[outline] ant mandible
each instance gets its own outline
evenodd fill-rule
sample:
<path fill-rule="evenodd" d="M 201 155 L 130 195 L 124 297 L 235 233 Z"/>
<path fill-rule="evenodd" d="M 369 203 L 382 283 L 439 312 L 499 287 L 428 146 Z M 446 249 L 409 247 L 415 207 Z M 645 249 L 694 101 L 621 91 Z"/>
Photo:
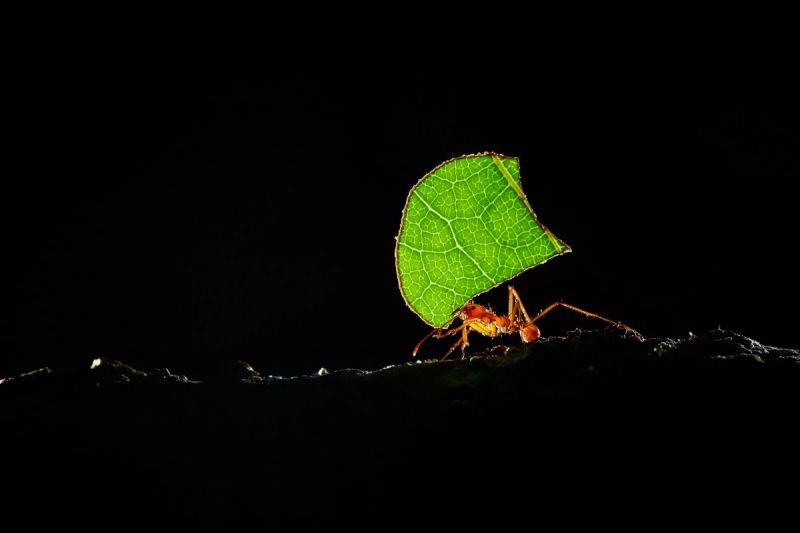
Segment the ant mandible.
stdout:
<path fill-rule="evenodd" d="M 474 331 L 488 337 L 496 337 L 500 335 L 519 332 L 521 338 L 524 343 L 529 343 L 539 338 L 541 334 L 536 322 L 553 309 L 560 306 L 582 314 L 586 316 L 598 319 L 631 331 L 633 330 L 620 322 L 611 320 L 599 315 L 559 301 L 552 304 L 532 318 L 528 314 L 517 292 L 513 287 L 509 285 L 508 308 L 508 315 L 504 316 L 495 314 L 487 308 L 478 304 L 468 303 L 460 311 L 458 315 L 462 323 L 446 331 L 440 328 L 433 330 L 420 340 L 414 348 L 412 355 L 415 356 L 423 343 L 432 336 L 438 339 L 453 335 L 461 332 L 461 338 L 455 342 L 441 360 L 446 360 L 459 345 L 464 359 L 470 331 Z"/>

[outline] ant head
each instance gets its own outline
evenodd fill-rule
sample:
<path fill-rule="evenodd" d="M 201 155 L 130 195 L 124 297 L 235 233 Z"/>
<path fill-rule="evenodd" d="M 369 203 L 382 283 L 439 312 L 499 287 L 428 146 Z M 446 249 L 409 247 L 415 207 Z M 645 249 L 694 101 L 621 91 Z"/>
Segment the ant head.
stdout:
<path fill-rule="evenodd" d="M 476 304 L 468 303 L 463 307 L 459 317 L 462 320 L 466 320 L 470 318 L 474 318 L 484 313 L 485 311 L 483 307 Z"/>

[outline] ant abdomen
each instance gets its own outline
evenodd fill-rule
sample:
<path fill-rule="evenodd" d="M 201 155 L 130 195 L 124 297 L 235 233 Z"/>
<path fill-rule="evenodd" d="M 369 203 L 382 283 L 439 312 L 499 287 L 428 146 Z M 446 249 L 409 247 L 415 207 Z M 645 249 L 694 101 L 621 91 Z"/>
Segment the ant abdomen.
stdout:
<path fill-rule="evenodd" d="M 541 335 L 540 329 L 533 323 L 529 323 L 520 329 L 520 335 L 523 342 L 528 343 L 532 342 L 539 338 Z"/>

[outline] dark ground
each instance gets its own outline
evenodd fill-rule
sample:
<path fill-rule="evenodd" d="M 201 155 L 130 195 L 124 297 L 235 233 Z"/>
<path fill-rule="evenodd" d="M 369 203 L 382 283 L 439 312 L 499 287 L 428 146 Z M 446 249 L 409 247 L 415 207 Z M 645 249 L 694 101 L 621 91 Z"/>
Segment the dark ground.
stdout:
<path fill-rule="evenodd" d="M 625 526 L 657 523 L 661 526 L 755 518 L 764 526 L 796 509 L 796 480 L 800 472 L 797 408 L 800 403 L 800 351 L 772 348 L 721 329 L 683 340 L 643 339 L 626 331 L 610 328 L 541 340 L 525 350 L 497 348 L 494 355 L 447 362 L 410 363 L 373 372 L 351 370 L 288 379 L 264 376 L 242 364 L 213 382 L 201 383 L 163 371 L 144 373 L 114 361 L 70 371 L 42 371 L 0 384 L 0 424 L 3 429 L 4 520 L 28 512 L 28 523 L 76 523 L 81 525 L 239 528 L 247 526 L 325 530 L 335 527 L 392 530 L 396 528 L 474 525 L 503 530 L 526 521 Z"/>

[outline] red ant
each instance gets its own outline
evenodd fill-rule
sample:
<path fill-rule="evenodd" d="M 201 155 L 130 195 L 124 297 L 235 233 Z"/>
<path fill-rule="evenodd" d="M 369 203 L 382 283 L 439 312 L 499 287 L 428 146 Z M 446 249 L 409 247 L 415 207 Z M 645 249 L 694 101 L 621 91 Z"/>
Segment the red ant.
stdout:
<path fill-rule="evenodd" d="M 561 306 L 589 317 L 595 318 L 629 330 L 634 331 L 620 322 L 611 320 L 599 315 L 559 301 L 552 304 L 531 319 L 515 289 L 509 285 L 508 316 L 497 315 L 487 308 L 483 306 L 471 303 L 466 304 L 460 311 L 458 317 L 463 323 L 443 332 L 441 328 L 433 330 L 420 340 L 414 348 L 412 355 L 416 356 L 419 349 L 424 342 L 432 336 L 439 339 L 461 332 L 461 337 L 441 359 L 446 360 L 457 347 L 461 346 L 462 358 L 465 358 L 465 349 L 469 345 L 468 335 L 472 330 L 488 337 L 496 337 L 503 334 L 512 334 L 518 332 L 524 344 L 532 342 L 541 336 L 540 330 L 535 323 L 546 314 L 555 308 Z"/>

